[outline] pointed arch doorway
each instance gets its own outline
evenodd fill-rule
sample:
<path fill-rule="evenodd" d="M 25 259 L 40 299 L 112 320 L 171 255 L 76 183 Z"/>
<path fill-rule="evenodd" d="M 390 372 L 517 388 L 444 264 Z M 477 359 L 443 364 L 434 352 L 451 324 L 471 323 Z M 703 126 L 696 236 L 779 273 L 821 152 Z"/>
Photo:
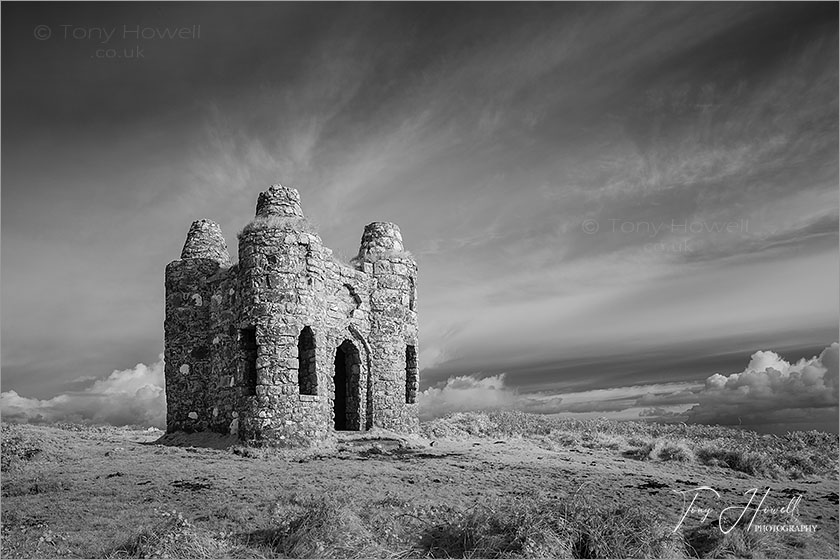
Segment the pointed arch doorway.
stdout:
<path fill-rule="evenodd" d="M 361 398 L 361 360 L 358 348 L 349 340 L 345 340 L 337 347 L 334 364 L 334 429 L 342 431 L 357 431 L 361 429 L 361 416 L 360 412 Z"/>

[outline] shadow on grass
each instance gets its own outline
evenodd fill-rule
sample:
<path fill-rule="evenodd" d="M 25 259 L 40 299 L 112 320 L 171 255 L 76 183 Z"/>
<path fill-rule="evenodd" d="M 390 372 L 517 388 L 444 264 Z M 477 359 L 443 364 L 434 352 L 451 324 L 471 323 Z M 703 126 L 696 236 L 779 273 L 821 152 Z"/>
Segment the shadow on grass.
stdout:
<path fill-rule="evenodd" d="M 166 433 L 156 440 L 149 442 L 143 442 L 143 445 L 162 445 L 172 447 L 180 447 L 185 448 L 190 447 L 220 450 L 226 450 L 240 444 L 238 437 L 234 435 L 225 435 L 212 432 L 195 432 L 191 433 L 181 432 L 175 432 L 173 433 Z"/>

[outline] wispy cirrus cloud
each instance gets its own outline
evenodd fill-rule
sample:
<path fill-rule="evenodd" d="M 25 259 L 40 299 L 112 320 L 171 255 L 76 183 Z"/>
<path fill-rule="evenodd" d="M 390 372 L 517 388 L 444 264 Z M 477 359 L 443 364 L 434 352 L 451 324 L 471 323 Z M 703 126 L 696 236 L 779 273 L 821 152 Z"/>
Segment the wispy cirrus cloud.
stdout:
<path fill-rule="evenodd" d="M 50 45 L 32 43 L 30 20 L 51 15 L 20 6 L 3 24 L 13 86 L 3 98 L 6 110 L 3 184 L 3 388 L 48 400 L 81 373 L 118 369 L 155 359 L 162 334 L 161 269 L 179 253 L 189 221 L 205 216 L 219 221 L 235 254 L 235 233 L 252 216 L 257 191 L 277 180 L 297 187 L 326 244 L 348 257 L 356 251 L 363 226 L 373 220 L 395 220 L 420 263 L 421 380 L 428 386 L 480 370 L 486 378 L 505 374 L 503 387 L 525 394 L 535 387 L 552 391 L 598 390 L 672 376 L 684 381 L 728 344 L 739 351 L 772 345 L 803 353 L 835 336 L 837 313 L 837 35 L 835 6 L 771 4 L 535 4 L 450 5 L 236 6 L 218 5 L 160 8 L 170 20 L 199 14 L 209 35 L 200 44 L 181 46 L 128 74 L 122 66 L 95 67 L 76 55 L 79 45 L 43 56 Z M 643 225 L 683 223 L 713 225 L 747 223 L 737 231 L 683 231 L 671 226 L 650 237 Z M 26 76 L 49 76 L 66 94 L 59 99 Z M 125 20 L 120 7 L 107 7 L 96 18 Z M 689 369 L 660 373 L 662 360 Z M 611 220 L 631 224 L 631 231 L 611 230 Z M 74 281 L 55 285 L 55 269 Z M 597 233 L 582 229 L 588 219 L 598 222 Z M 687 360 L 684 345 L 691 344 L 696 360 Z M 742 367 L 734 357 L 723 372 Z"/>

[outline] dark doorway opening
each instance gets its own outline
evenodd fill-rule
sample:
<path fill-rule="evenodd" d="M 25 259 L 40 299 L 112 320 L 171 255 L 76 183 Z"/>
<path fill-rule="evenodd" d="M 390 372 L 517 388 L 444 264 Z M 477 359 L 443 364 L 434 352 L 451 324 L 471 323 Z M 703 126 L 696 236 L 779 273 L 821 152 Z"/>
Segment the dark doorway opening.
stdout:
<path fill-rule="evenodd" d="M 243 371 L 244 395 L 256 395 L 257 377 L 257 362 L 258 350 L 255 327 L 248 327 L 240 330 L 240 350 L 243 363 Z"/>
<path fill-rule="evenodd" d="M 355 345 L 346 339 L 337 349 L 334 365 L 334 385 L 335 389 L 334 400 L 334 426 L 336 430 L 348 430 L 357 431 L 361 429 L 361 420 L 360 407 L 361 403 L 360 380 L 360 368 L 361 362 L 359 352 Z"/>

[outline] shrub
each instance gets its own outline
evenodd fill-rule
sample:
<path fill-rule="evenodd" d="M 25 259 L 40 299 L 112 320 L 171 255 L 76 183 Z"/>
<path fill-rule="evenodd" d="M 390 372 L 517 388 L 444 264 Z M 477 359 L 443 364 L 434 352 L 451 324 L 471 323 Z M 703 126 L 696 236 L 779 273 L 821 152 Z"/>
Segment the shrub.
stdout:
<path fill-rule="evenodd" d="M 649 458 L 664 461 L 691 462 L 694 461 L 694 453 L 686 441 L 658 440 L 649 453 Z"/>
<path fill-rule="evenodd" d="M 464 439 L 471 437 L 492 437 L 500 435 L 498 428 L 486 413 L 455 413 L 444 419 L 439 419 L 424 423 L 421 429 L 424 437 L 433 438 Z"/>
<path fill-rule="evenodd" d="M 800 452 L 801 453 L 788 453 L 781 457 L 781 466 L 792 478 L 797 479 L 812 474 L 816 474 L 821 471 L 816 465 L 813 457 Z"/>
<path fill-rule="evenodd" d="M 624 452 L 623 455 L 630 458 L 644 461 L 650 459 L 653 451 L 654 446 L 654 442 L 646 442 L 642 443 L 639 443 Z"/>
<path fill-rule="evenodd" d="M 43 445 L 32 437 L 25 427 L 14 424 L 4 424 L 2 426 L 2 448 L 0 451 L 0 469 L 4 472 L 8 472 L 17 468 L 24 463 L 30 461 L 42 453 L 43 449 Z"/>
<path fill-rule="evenodd" d="M 514 410 L 497 410 L 489 413 L 488 418 L 489 422 L 494 426 L 497 434 L 507 436 L 518 436 L 549 435 L 555 427 L 551 417 L 538 414 L 530 414 Z"/>
<path fill-rule="evenodd" d="M 567 447 L 575 447 L 581 444 L 580 436 L 570 431 L 563 430 L 563 431 L 556 432 L 552 431 L 549 435 L 550 438 L 560 444 Z"/>
<path fill-rule="evenodd" d="M 652 447 L 652 443 L 650 439 L 645 437 L 633 436 L 629 436 L 626 442 L 628 446 L 635 447 L 643 447 L 649 445 Z"/>
<path fill-rule="evenodd" d="M 776 474 L 777 470 L 773 468 L 769 460 L 768 456 L 763 453 L 738 450 L 721 449 L 712 445 L 706 445 L 697 450 L 696 455 L 698 459 L 701 463 L 716 466 L 722 466 L 751 475 L 771 475 Z"/>
<path fill-rule="evenodd" d="M 589 443 L 584 446 L 595 449 L 599 449 L 618 450 L 626 445 L 626 438 L 621 435 L 597 433 Z"/>

